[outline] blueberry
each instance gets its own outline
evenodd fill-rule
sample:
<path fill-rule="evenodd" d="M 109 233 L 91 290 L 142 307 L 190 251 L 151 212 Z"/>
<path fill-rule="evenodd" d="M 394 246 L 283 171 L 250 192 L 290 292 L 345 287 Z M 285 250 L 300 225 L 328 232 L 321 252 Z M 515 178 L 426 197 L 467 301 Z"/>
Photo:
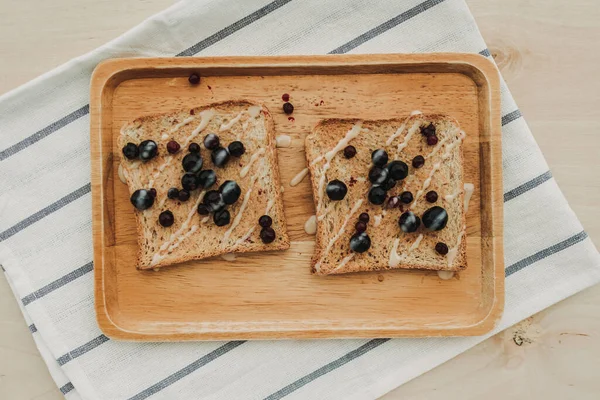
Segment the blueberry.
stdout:
<path fill-rule="evenodd" d="M 420 128 L 422 134 L 428 137 L 432 135 L 435 135 L 436 131 L 436 129 L 435 127 L 431 122 L 428 126 Z"/>
<path fill-rule="evenodd" d="M 388 191 L 395 187 L 397 181 L 391 178 L 388 178 L 381 186 L 384 190 Z"/>
<path fill-rule="evenodd" d="M 400 200 L 398 196 L 393 196 L 388 199 L 387 207 L 391 209 L 396 208 L 400 205 Z"/>
<path fill-rule="evenodd" d="M 405 191 L 401 193 L 399 197 L 401 202 L 405 204 L 410 204 L 414 199 L 412 193 L 409 191 Z"/>
<path fill-rule="evenodd" d="M 383 204 L 387 195 L 385 190 L 382 187 L 378 186 L 373 186 L 370 190 L 368 194 L 368 198 L 370 203 L 377 205 L 379 205 Z"/>
<path fill-rule="evenodd" d="M 420 168 L 424 165 L 425 161 L 425 159 L 422 155 L 418 155 L 414 157 L 412 161 L 412 166 L 415 168 Z"/>
<path fill-rule="evenodd" d="M 350 240 L 350 247 L 352 251 L 359 253 L 364 253 L 369 249 L 371 245 L 371 241 L 368 235 L 364 232 L 360 232 L 353 235 Z"/>
<path fill-rule="evenodd" d="M 179 190 L 176 188 L 171 188 L 168 190 L 167 197 L 170 199 L 177 199 L 179 195 Z"/>
<path fill-rule="evenodd" d="M 231 180 L 226 180 L 219 188 L 219 190 L 226 205 L 227 204 L 234 204 L 239 198 L 241 194 L 241 189 L 236 182 Z"/>
<path fill-rule="evenodd" d="M 124 156 L 128 159 L 134 159 L 138 157 L 139 153 L 139 151 L 138 146 L 133 143 L 130 142 L 125 145 L 122 150 Z"/>
<path fill-rule="evenodd" d="M 291 103 L 287 102 L 283 104 L 283 110 L 285 113 L 286 114 L 292 114 L 294 110 L 294 106 Z"/>
<path fill-rule="evenodd" d="M 170 227 L 174 222 L 174 216 L 172 212 L 168 210 L 161 212 L 159 216 L 159 223 L 164 227 Z"/>
<path fill-rule="evenodd" d="M 139 146 L 139 156 L 141 160 L 146 161 L 150 160 L 156 156 L 158 152 L 158 148 L 157 143 L 151 140 L 146 140 L 142 142 L 141 142 Z"/>
<path fill-rule="evenodd" d="M 361 213 L 359 216 L 359 221 L 361 221 L 367 223 L 369 222 L 370 218 L 368 213 Z"/>
<path fill-rule="evenodd" d="M 212 186 L 216 182 L 217 178 L 216 173 L 212 170 L 202 170 L 198 176 L 198 180 L 199 184 L 201 187 L 206 189 Z"/>
<path fill-rule="evenodd" d="M 225 207 L 225 203 L 222 196 L 220 192 L 216 190 L 211 190 L 206 193 L 203 199 L 203 203 L 208 207 L 211 212 L 215 212 L 220 210 Z"/>
<path fill-rule="evenodd" d="M 179 143 L 173 140 L 172 140 L 167 143 L 166 147 L 169 154 L 174 154 L 176 153 L 180 150 L 180 146 L 181 147 Z"/>
<path fill-rule="evenodd" d="M 406 178 L 409 169 L 407 164 L 402 161 L 397 161 L 397 160 L 389 163 L 386 167 L 386 169 L 389 173 L 390 177 L 397 181 Z"/>
<path fill-rule="evenodd" d="M 214 134 L 207 134 L 205 137 L 203 142 L 205 147 L 209 150 L 213 150 L 219 147 L 220 141 L 218 136 Z"/>
<path fill-rule="evenodd" d="M 432 135 L 427 137 L 427 144 L 431 146 L 436 145 L 438 142 L 438 137 L 436 135 Z"/>
<path fill-rule="evenodd" d="M 267 215 L 264 215 L 260 217 L 258 222 L 260 226 L 264 228 L 269 227 L 272 225 L 272 219 L 271 217 Z"/>
<path fill-rule="evenodd" d="M 198 214 L 203 215 L 207 215 L 211 212 L 210 211 L 209 207 L 204 204 L 199 204 L 197 210 Z"/>
<path fill-rule="evenodd" d="M 403 232 L 408 233 L 415 232 L 419 227 L 421 222 L 419 218 L 414 213 L 410 211 L 406 211 L 400 216 L 399 221 L 399 226 Z"/>
<path fill-rule="evenodd" d="M 372 161 L 375 166 L 382 167 L 386 165 L 388 161 L 388 154 L 382 149 L 378 149 L 374 151 L 373 151 L 371 156 L 372 160 Z"/>
<path fill-rule="evenodd" d="M 439 206 L 435 206 L 425 211 L 422 217 L 423 218 L 423 222 L 426 228 L 432 231 L 438 231 L 444 228 L 448 221 L 448 215 L 445 209 Z"/>
<path fill-rule="evenodd" d="M 374 184 L 381 184 L 383 183 L 387 180 L 388 176 L 388 172 L 386 169 L 375 166 L 373 166 L 369 171 L 368 178 L 369 176 L 369 181 Z"/>
<path fill-rule="evenodd" d="M 178 196 L 179 201 L 184 202 L 190 199 L 190 194 L 188 191 L 184 190 L 180 190 Z"/>
<path fill-rule="evenodd" d="M 343 153 L 345 158 L 349 159 L 353 158 L 356 154 L 357 152 L 355 147 L 351 145 L 349 145 L 345 147 Z"/>
<path fill-rule="evenodd" d="M 188 151 L 194 153 L 199 153 L 201 149 L 199 145 L 196 143 L 190 143 L 188 147 Z"/>
<path fill-rule="evenodd" d="M 132 195 L 130 199 L 131 203 L 135 206 L 135 208 L 141 211 L 149 208 L 153 205 L 155 197 L 151 194 L 150 190 L 138 189 Z"/>
<path fill-rule="evenodd" d="M 449 250 L 447 245 L 445 243 L 439 242 L 435 245 L 435 251 L 442 255 L 446 255 L 447 254 Z"/>
<path fill-rule="evenodd" d="M 367 225 L 365 222 L 359 221 L 355 224 L 355 230 L 360 233 L 366 231 L 367 227 Z"/>
<path fill-rule="evenodd" d="M 182 186 L 184 190 L 190 192 L 197 189 L 199 186 L 199 180 L 195 173 L 189 172 L 187 172 L 182 176 L 181 181 Z"/>
<path fill-rule="evenodd" d="M 157 192 L 155 188 L 151 188 L 150 190 L 149 188 L 149 191 L 152 197 L 155 198 L 156 198 L 157 194 Z"/>
<path fill-rule="evenodd" d="M 270 227 L 266 227 L 262 228 L 260 233 L 260 237 L 263 242 L 263 243 L 268 244 L 274 241 L 276 237 L 276 235 L 274 229 Z"/>
<path fill-rule="evenodd" d="M 240 157 L 245 153 L 245 149 L 243 143 L 240 141 L 233 141 L 235 142 L 231 142 L 228 146 L 228 150 L 231 155 L 235 157 Z"/>
<path fill-rule="evenodd" d="M 192 173 L 197 173 L 201 171 L 203 164 L 203 160 L 199 153 L 189 153 L 182 159 L 182 164 L 184 171 Z"/>
<path fill-rule="evenodd" d="M 200 82 L 200 78 L 199 74 L 195 73 L 193 73 L 189 76 L 188 80 L 190 84 L 195 85 L 199 84 Z"/>
<path fill-rule="evenodd" d="M 224 226 L 229 224 L 230 222 L 230 214 L 228 210 L 219 210 L 214 213 L 213 218 L 215 225 L 220 226 Z"/>
<path fill-rule="evenodd" d="M 217 147 L 219 148 L 213 149 L 211 155 L 211 159 L 214 165 L 218 167 L 224 167 L 227 162 L 228 161 L 230 156 L 228 150 L 222 147 Z"/>
<path fill-rule="evenodd" d="M 336 179 L 328 183 L 326 188 L 326 192 L 328 196 L 331 200 L 338 201 L 344 199 L 347 193 L 347 186 L 341 181 Z"/>
<path fill-rule="evenodd" d="M 435 203 L 438 199 L 438 195 L 437 192 L 433 191 L 428 191 L 425 197 L 427 201 L 431 203 Z"/>

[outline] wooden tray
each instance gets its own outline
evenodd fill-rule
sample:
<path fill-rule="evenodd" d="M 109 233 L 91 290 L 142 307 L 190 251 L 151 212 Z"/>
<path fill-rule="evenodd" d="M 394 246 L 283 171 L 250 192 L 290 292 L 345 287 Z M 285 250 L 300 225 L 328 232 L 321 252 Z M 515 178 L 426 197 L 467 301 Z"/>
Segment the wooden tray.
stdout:
<path fill-rule="evenodd" d="M 481 335 L 491 330 L 502 314 L 504 298 L 503 213 L 499 78 L 495 65 L 481 56 L 469 54 L 438 54 L 406 55 L 372 55 L 139 59 L 118 59 L 98 65 L 91 80 L 91 146 L 96 314 L 99 326 L 107 336 L 117 339 L 155 341 L 245 339 L 321 338 Z M 309 264 L 315 238 L 303 232 L 304 222 L 315 212 L 308 178 L 293 188 L 288 183 L 305 166 L 304 137 L 320 119 L 331 117 L 377 119 L 405 116 L 415 109 L 427 113 L 445 113 L 456 118 L 468 135 L 464 144 L 466 182 L 474 182 L 475 190 L 467 215 L 468 269 L 449 280 L 441 280 L 435 271 L 392 271 L 325 277 L 311 276 Z M 220 258 L 190 262 L 156 272 L 140 272 L 134 267 L 137 248 L 134 215 L 126 186 L 120 182 L 117 172 L 121 152 L 115 142 L 123 123 L 136 117 L 236 98 L 251 98 L 264 102 L 273 113 L 277 133 L 292 136 L 292 146 L 278 151 L 291 248 L 284 252 L 245 254 L 230 263 Z M 281 111 L 283 94 L 288 92 L 295 107 L 293 122 Z M 186 79 L 194 71 L 202 75 L 201 85 L 191 86 Z"/>

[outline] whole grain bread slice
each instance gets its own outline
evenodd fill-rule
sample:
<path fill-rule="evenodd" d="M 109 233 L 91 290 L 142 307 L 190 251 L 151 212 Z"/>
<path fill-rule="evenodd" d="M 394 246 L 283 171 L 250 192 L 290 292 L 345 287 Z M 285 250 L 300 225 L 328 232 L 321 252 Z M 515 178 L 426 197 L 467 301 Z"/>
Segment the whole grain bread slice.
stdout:
<path fill-rule="evenodd" d="M 283 206 L 275 141 L 274 123 L 268 109 L 262 104 L 245 100 L 234 100 L 158 115 L 142 117 L 123 125 L 118 142 L 120 149 L 130 142 L 137 144 L 144 140 L 154 140 L 158 145 L 158 155 L 149 161 L 129 160 L 121 155 L 121 167 L 131 195 L 137 189 L 156 189 L 156 196 L 153 206 L 143 211 L 132 209 L 136 216 L 139 248 L 138 269 L 158 268 L 190 260 L 195 260 L 223 254 L 288 249 L 289 245 Z M 182 166 L 182 159 L 187 154 L 190 142 L 200 144 L 204 170 L 211 169 L 217 173 L 217 181 L 211 188 L 193 190 L 188 201 L 167 198 L 167 191 L 172 187 L 181 188 L 181 178 L 185 171 Z M 212 214 L 208 216 L 198 215 L 197 208 L 207 190 L 217 189 L 225 180 L 233 180 L 241 187 L 241 195 L 237 202 L 226 207 L 232 217 L 230 223 L 220 227 L 213 222 Z M 244 144 L 245 152 L 240 158 L 232 157 L 224 167 L 217 167 L 212 163 L 210 153 L 201 142 L 208 133 L 218 134 L 222 147 L 238 139 Z M 259 236 L 261 229 L 257 222 L 261 215 L 270 215 L 276 236 L 272 243 L 265 244 Z M 158 223 L 159 214 L 167 209 L 173 213 L 175 222 L 171 227 L 164 227 Z M 173 156 L 167 152 L 166 145 L 171 139 L 181 144 L 181 150 Z"/>
<path fill-rule="evenodd" d="M 321 121 L 305 139 L 306 156 L 310 171 L 317 218 L 316 248 L 312 261 L 312 272 L 321 275 L 400 268 L 456 271 L 466 268 L 466 237 L 462 143 L 464 135 L 455 119 L 444 115 L 415 113 L 403 119 L 371 120 L 330 119 Z M 367 174 L 372 166 L 371 153 L 377 149 L 385 149 L 389 156 L 389 161 L 400 160 L 409 166 L 409 175 L 386 193 L 395 197 L 406 190 L 414 195 L 414 202 L 390 209 L 385 205 L 374 205 L 369 202 L 367 195 L 371 185 Z M 447 226 L 439 231 L 429 231 L 421 224 L 415 233 L 403 233 L 398 224 L 399 216 L 408 209 L 422 218 L 423 213 L 433 206 L 442 206 L 449 215 Z M 366 232 L 372 241 L 369 250 L 363 253 L 354 253 L 349 246 L 359 214 L 367 212 L 370 217 Z M 342 201 L 331 201 L 325 192 L 327 182 L 335 179 L 343 181 L 349 190 Z M 434 124 L 438 144 L 428 145 L 425 136 L 420 131 L 430 124 Z M 349 159 L 344 157 L 343 150 L 346 145 L 355 146 L 357 155 Z M 425 157 L 425 164 L 419 168 L 412 167 L 412 159 L 418 155 Z M 431 190 L 436 191 L 439 200 L 429 204 L 424 195 Z M 441 254 L 435 250 L 437 242 L 446 244 L 449 250 L 448 254 Z"/>

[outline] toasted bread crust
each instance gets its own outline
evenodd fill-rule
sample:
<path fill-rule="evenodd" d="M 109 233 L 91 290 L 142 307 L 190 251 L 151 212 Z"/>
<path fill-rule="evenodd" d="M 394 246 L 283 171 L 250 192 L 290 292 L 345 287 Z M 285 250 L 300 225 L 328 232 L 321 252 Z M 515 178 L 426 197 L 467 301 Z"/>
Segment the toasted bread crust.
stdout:
<path fill-rule="evenodd" d="M 238 253 L 289 249 L 290 244 L 284 214 L 276 149 L 274 123 L 266 106 L 254 101 L 242 100 L 231 100 L 165 114 L 140 117 L 123 126 L 119 140 L 119 148 L 129 141 L 137 143 L 147 139 L 155 140 L 159 146 L 158 157 L 138 166 L 123 157 L 121 161 L 130 194 L 144 185 L 170 157 L 165 147 L 168 140 L 176 140 L 183 146 L 156 180 L 154 187 L 158 192 L 154 205 L 149 209 L 142 212 L 135 210 L 139 249 L 137 267 L 141 269 L 159 268 L 191 260 L 198 260 L 233 252 Z M 201 112 L 214 109 L 214 115 L 206 127 L 191 141 L 201 145 L 201 155 L 204 161 L 203 169 L 214 169 L 219 180 L 209 190 L 216 190 L 224 180 L 235 180 L 242 189 L 242 194 L 236 203 L 227 207 L 231 215 L 230 224 L 219 228 L 212 222 L 212 213 L 208 221 L 202 222 L 204 217 L 195 212 L 189 213 L 199 199 L 200 190 L 193 191 L 187 203 L 164 198 L 169 187 L 179 187 L 182 174 L 181 160 L 188 152 L 185 140 L 202 122 Z M 215 167 L 210 160 L 210 152 L 203 147 L 202 140 L 207 133 L 217 133 L 223 146 L 239 138 L 246 146 L 246 153 L 239 158 L 232 157 L 224 168 Z M 258 218 L 266 212 L 266 198 L 273 201 L 269 211 L 277 236 L 274 242 L 266 245 L 260 240 Z M 171 250 L 160 252 L 160 247 L 167 243 L 188 218 L 190 222 L 183 234 L 187 234 L 194 225 L 198 228 Z M 166 229 L 157 223 L 158 214 L 165 209 L 170 209 L 175 215 L 175 225 Z M 238 225 L 234 227 L 226 241 L 225 234 L 232 226 L 249 190 L 248 201 Z M 220 124 L 229 122 L 241 113 L 242 117 L 228 131 L 219 131 Z M 247 112 L 252 107 L 260 107 L 259 117 L 253 117 Z M 169 131 L 189 118 L 193 120 L 175 131 Z M 241 177 L 241 169 L 250 164 L 246 177 Z M 265 152 L 251 162 L 252 155 L 260 150 Z M 166 256 L 154 260 L 156 252 Z M 237 243 L 240 239 L 249 233 L 248 239 Z M 247 122 L 246 129 L 241 126 Z"/>
<path fill-rule="evenodd" d="M 372 151 L 378 148 L 385 148 L 390 157 L 388 161 L 401 160 L 409 165 L 409 176 L 389 191 L 388 195 L 397 195 L 406 189 L 416 194 L 426 175 L 431 171 L 433 162 L 427 162 L 423 168 L 417 170 L 411 166 L 412 158 L 418 154 L 424 155 L 435 147 L 424 144 L 420 130 L 413 134 L 403 151 L 397 153 L 397 146 L 404 140 L 407 131 L 415 122 L 425 126 L 430 122 L 439 127 L 444 127 L 444 132 L 438 131 L 441 140 L 449 134 L 447 141 L 441 145 L 434 157 L 439 159 L 450 143 L 459 138 L 460 130 L 458 122 L 453 118 L 439 114 L 419 114 L 399 119 L 377 120 L 362 120 L 362 127 L 369 129 L 369 133 L 361 133 L 349 143 L 357 147 L 357 157 L 346 161 L 341 151 L 333 157 L 325 182 L 335 179 L 343 180 L 348 187 L 348 193 L 342 201 L 332 203 L 323 192 L 321 209 L 317 214 L 327 211 L 327 207 L 333 207 L 333 215 L 330 220 L 327 213 L 317 224 L 316 245 L 311 265 L 313 274 L 324 275 L 354 272 L 383 270 L 397 268 L 459 271 L 466 268 L 466 232 L 458 245 L 458 237 L 466 223 L 465 213 L 462 207 L 464 191 L 460 190 L 452 201 L 446 202 L 443 197 L 448 194 L 449 188 L 463 188 L 464 180 L 462 171 L 463 161 L 462 146 L 458 145 L 452 149 L 452 154 L 447 160 L 454 168 L 446 167 L 443 176 L 435 175 L 427 191 L 433 189 L 438 191 L 439 199 L 434 205 L 423 200 L 424 192 L 412 209 L 419 217 L 426 208 L 436 205 L 446 208 L 449 214 L 449 226 L 439 232 L 429 232 L 421 225 L 416 233 L 406 234 L 401 231 L 397 222 L 402 211 L 398 209 L 384 210 L 383 206 L 376 206 L 368 202 L 367 193 L 371 185 L 367 177 L 366 182 L 355 181 L 366 176 L 371 165 L 370 156 Z M 318 209 L 319 187 L 324 161 L 314 162 L 318 157 L 331 150 L 360 119 L 328 119 L 319 122 L 306 139 L 306 158 L 309 168 L 316 208 Z M 367 252 L 354 254 L 349 248 L 349 239 L 355 231 L 354 226 L 361 212 L 368 212 L 370 216 L 367 231 L 373 245 Z M 449 266 L 446 257 L 436 253 L 434 249 L 436 241 L 447 242 L 449 248 L 456 246 L 456 256 Z M 404 257 L 397 266 L 390 266 L 390 254 L 397 238 L 399 242 L 397 253 Z M 405 130 L 386 147 L 385 142 L 405 122 Z M 362 203 L 350 218 L 345 227 L 341 229 L 346 217 L 360 198 Z M 407 253 L 420 234 L 424 234 L 418 247 Z M 328 250 L 328 245 L 339 232 L 339 237 Z M 381 224 L 376 227 L 375 216 L 381 216 Z M 412 204 L 403 205 L 403 211 L 407 210 Z M 448 179 L 454 174 L 454 179 Z"/>

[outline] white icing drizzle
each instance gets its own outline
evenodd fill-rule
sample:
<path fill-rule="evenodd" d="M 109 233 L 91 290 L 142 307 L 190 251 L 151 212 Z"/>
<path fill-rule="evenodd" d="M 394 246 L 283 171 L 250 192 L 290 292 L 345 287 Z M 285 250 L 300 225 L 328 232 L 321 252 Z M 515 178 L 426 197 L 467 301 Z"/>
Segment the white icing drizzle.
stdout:
<path fill-rule="evenodd" d="M 407 251 L 406 253 L 402 254 L 398 254 L 397 251 L 400 240 L 399 238 L 395 239 L 393 246 L 390 252 L 389 261 L 389 265 L 392 269 L 398 266 L 402 260 L 404 260 L 410 253 L 418 248 L 424 236 L 420 234 Z"/>
<path fill-rule="evenodd" d="M 244 112 L 245 111 L 240 111 L 240 112 L 237 116 L 233 118 L 227 123 L 221 124 L 219 131 L 221 132 L 226 131 L 232 128 L 232 126 L 240 120 Z"/>
<path fill-rule="evenodd" d="M 464 208 L 465 214 L 468 210 L 468 208 L 470 200 L 474 191 L 474 184 L 470 183 L 465 183 L 464 186 L 465 193 L 464 198 Z"/>
<path fill-rule="evenodd" d="M 287 135 L 280 135 L 276 137 L 276 147 L 281 148 L 289 147 L 291 143 L 291 137 Z"/>
<path fill-rule="evenodd" d="M 449 140 L 450 136 L 449 135 L 444 138 L 445 139 L 440 140 L 434 149 L 427 155 L 423 158 L 427 159 L 435 155 L 446 141 Z"/>
<path fill-rule="evenodd" d="M 350 212 L 346 217 L 341 227 L 334 237 L 330 240 L 323 253 L 320 259 L 315 265 L 315 269 L 318 271 L 320 268 L 322 262 L 325 257 L 329 252 L 335 243 L 341 236 L 344 232 L 346 226 L 355 213 L 356 213 L 363 203 L 363 199 L 358 199 Z"/>
<path fill-rule="evenodd" d="M 232 232 L 239 224 L 241 220 L 243 213 L 247 206 L 255 183 L 257 179 L 257 175 L 254 175 L 251 180 L 249 187 L 245 195 L 242 203 L 239 210 L 232 223 L 229 229 L 225 233 L 221 241 L 221 243 L 225 246 L 228 244 L 226 243 L 230 236 Z"/>
<path fill-rule="evenodd" d="M 247 175 L 252 165 L 260 156 L 261 155 L 265 153 L 265 149 L 263 148 L 259 148 L 251 157 L 247 165 L 243 167 L 240 171 L 240 177 L 243 178 Z"/>
<path fill-rule="evenodd" d="M 154 255 L 151 262 L 150 266 L 154 266 L 161 262 L 167 255 L 169 251 L 177 247 L 183 240 L 191 235 L 190 231 L 194 230 L 194 232 L 198 229 L 198 225 L 194 225 L 187 234 L 184 235 L 184 231 L 186 230 L 197 210 L 198 206 L 204 197 L 205 191 L 202 191 L 199 195 L 197 200 L 195 204 L 191 209 L 186 219 L 178 230 L 170 236 L 169 240 L 162 244 L 158 251 Z M 173 247 L 174 243 L 177 239 L 178 241 L 177 245 Z M 166 253 L 162 256 L 161 253 Z"/>
<path fill-rule="evenodd" d="M 205 224 L 205 223 L 209 221 L 210 217 L 208 216 L 204 217 L 201 221 L 201 223 Z"/>
<path fill-rule="evenodd" d="M 234 245 L 238 245 L 242 243 L 248 239 L 252 234 L 256 228 L 256 225 L 254 225 L 240 238 L 236 241 Z M 267 204 L 264 215 L 268 215 L 270 211 L 274 205 L 274 199 L 270 199 L 268 203 Z"/>
<path fill-rule="evenodd" d="M 444 200 L 448 202 L 450 202 L 459 195 L 462 190 L 460 188 L 456 188 L 458 189 L 454 192 L 450 194 L 444 196 Z"/>
<path fill-rule="evenodd" d="M 215 113 L 215 109 L 209 109 L 203 111 L 199 113 L 201 120 L 200 124 L 191 133 L 185 140 L 181 146 L 183 148 L 187 148 L 188 144 L 201 132 L 206 128 L 211 120 Z M 170 164 L 175 157 L 173 156 L 167 156 L 166 160 L 158 168 L 149 181 L 147 187 L 151 188 L 155 181 L 160 175 Z M 194 117 L 188 117 L 182 122 L 176 125 L 170 132 L 175 132 L 176 128 L 178 129 L 182 126 L 186 125 L 194 119 Z"/>
<path fill-rule="evenodd" d="M 129 166 L 130 169 L 135 169 L 139 168 L 139 167 L 142 163 L 142 161 L 138 160 L 131 162 Z"/>
<path fill-rule="evenodd" d="M 326 177 L 326 173 L 330 166 L 331 161 L 336 154 L 340 151 L 344 149 L 350 142 L 350 141 L 356 137 L 363 131 L 362 126 L 362 121 L 357 121 L 353 126 L 346 134 L 345 137 L 340 140 L 333 149 L 326 153 L 325 152 L 324 158 L 326 161 L 321 172 L 321 175 L 318 186 L 318 198 L 316 210 L 318 215 L 321 209 L 322 205 L 323 195 Z"/>
<path fill-rule="evenodd" d="M 168 139 L 169 138 L 169 134 L 167 133 L 163 133 L 161 136 L 161 140 L 163 140 L 163 141 Z"/>
<path fill-rule="evenodd" d="M 404 120 L 404 121 L 396 131 L 388 138 L 386 142 L 386 146 L 390 146 L 394 139 L 401 135 L 405 128 L 406 124 L 410 118 L 410 116 L 414 116 L 417 115 L 422 114 L 420 111 L 416 110 L 411 112 L 409 117 Z"/>
<path fill-rule="evenodd" d="M 227 254 L 222 254 L 221 257 L 223 260 L 231 262 L 236 260 L 236 255 L 233 253 L 225 253 Z"/>
<path fill-rule="evenodd" d="M 317 217 L 318 222 L 319 221 L 322 221 L 333 208 L 334 207 L 334 203 L 330 203 L 322 214 Z"/>
<path fill-rule="evenodd" d="M 342 259 L 342 260 L 338 266 L 331 272 L 334 272 L 344 267 L 348 262 L 352 260 L 356 253 L 351 253 L 351 254 Z"/>
<path fill-rule="evenodd" d="M 297 174 L 290 182 L 290 186 L 294 187 L 295 186 L 299 184 L 306 176 L 308 174 L 309 170 L 308 168 L 305 168 Z"/>
<path fill-rule="evenodd" d="M 465 235 L 466 231 L 466 226 L 463 226 L 463 228 L 458 237 L 456 245 L 448 251 L 447 256 L 447 260 L 448 266 L 452 266 L 452 264 L 458 253 L 458 248 L 459 248 L 462 241 L 462 237 Z"/>
<path fill-rule="evenodd" d="M 415 110 L 410 113 L 411 116 L 418 115 L 422 114 L 422 112 L 418 110 Z"/>
<path fill-rule="evenodd" d="M 453 278 L 454 276 L 454 271 L 439 270 L 438 272 L 437 270 L 438 277 L 443 280 L 449 280 Z"/>
<path fill-rule="evenodd" d="M 259 116 L 262 109 L 262 107 L 260 106 L 250 106 L 247 111 L 250 116 L 254 118 L 255 118 Z"/>
<path fill-rule="evenodd" d="M 314 235 L 316 233 L 317 227 L 316 219 L 316 215 L 313 215 L 305 222 L 304 227 L 305 232 L 310 235 Z"/>
<path fill-rule="evenodd" d="M 195 117 L 193 116 L 189 117 L 188 117 L 181 122 L 173 126 L 171 130 L 169 131 L 172 133 L 174 133 L 184 126 L 185 126 L 195 120 Z M 202 113 L 199 114 L 202 115 Z M 163 137 L 165 135 L 164 133 Z M 167 137 L 168 139 L 168 134 Z"/>
<path fill-rule="evenodd" d="M 119 164 L 118 171 L 118 176 L 121 182 L 125 184 L 127 183 L 126 178 L 126 173 L 121 164 Z"/>
<path fill-rule="evenodd" d="M 374 217 L 374 227 L 378 227 L 380 225 L 383 218 L 387 213 L 386 209 L 385 211 L 384 209 L 381 214 Z"/>
<path fill-rule="evenodd" d="M 399 144 L 398 145 L 397 149 L 398 153 L 402 151 L 408 144 L 409 141 L 414 134 L 419 128 L 421 123 L 420 121 L 417 121 L 410 127 L 403 141 Z"/>

